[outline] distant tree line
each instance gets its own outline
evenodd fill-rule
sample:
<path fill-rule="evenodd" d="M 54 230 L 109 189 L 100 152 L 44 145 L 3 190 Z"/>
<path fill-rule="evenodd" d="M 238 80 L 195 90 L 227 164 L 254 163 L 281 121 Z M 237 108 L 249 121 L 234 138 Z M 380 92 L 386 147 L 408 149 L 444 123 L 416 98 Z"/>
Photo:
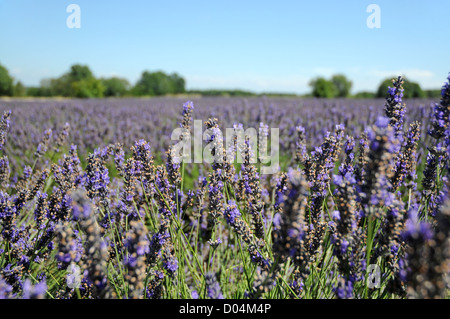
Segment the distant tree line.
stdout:
<path fill-rule="evenodd" d="M 221 97 L 225 97 L 242 96 L 246 97 L 253 96 L 257 96 L 258 94 L 248 91 L 236 89 L 227 90 L 213 89 L 208 89 L 204 90 L 189 90 L 188 93 L 191 94 L 206 96 Z"/>
<path fill-rule="evenodd" d="M 0 65 L 0 96 L 18 96 L 47 97 L 55 96 L 85 98 L 113 97 L 134 96 L 155 96 L 185 93 L 185 81 L 182 77 L 175 73 L 171 74 L 167 74 L 161 71 L 154 72 L 144 71 L 135 85 L 131 86 L 128 80 L 120 77 L 98 78 L 95 77 L 89 67 L 85 65 L 76 64 L 71 66 L 69 71 L 57 78 L 46 79 L 42 80 L 39 87 L 29 87 L 25 88 L 20 81 L 14 84 L 14 81 L 6 68 Z"/>
<path fill-rule="evenodd" d="M 9 72 L 5 67 L 0 64 L 0 96 L 20 96 L 25 93 L 25 88 L 21 82 L 14 83 L 14 79 L 10 76 Z"/>
<path fill-rule="evenodd" d="M 380 83 L 376 92 L 370 92 L 364 91 L 351 95 L 350 92 L 352 86 L 352 82 L 346 78 L 346 76 L 341 74 L 337 74 L 328 79 L 320 77 L 311 80 L 309 84 L 312 89 L 310 96 L 320 98 L 334 98 L 338 97 L 347 98 L 385 98 L 388 91 L 388 87 L 392 85 L 392 80 L 397 76 L 393 76 L 384 80 Z M 406 79 L 403 86 L 405 91 L 403 96 L 406 98 L 439 98 L 441 90 L 423 90 L 418 83 Z"/>
<path fill-rule="evenodd" d="M 196 90 L 186 90 L 186 80 L 176 73 L 168 74 L 161 71 L 152 72 L 144 71 L 133 87 L 127 79 L 119 77 L 96 78 L 88 66 L 77 64 L 71 66 L 69 71 L 59 77 L 42 80 L 39 87 L 25 87 L 20 81 L 16 82 L 5 67 L 0 64 L 0 96 L 12 96 L 21 97 L 25 96 L 38 97 L 51 97 L 55 96 L 85 98 L 140 96 L 158 96 L 182 94 L 192 94 L 204 96 L 277 96 L 296 97 L 300 95 L 284 93 L 256 93 L 239 89 L 229 90 L 218 89 Z M 382 98 L 386 96 L 388 86 L 392 85 L 392 78 L 385 79 L 380 84 L 376 92 L 361 92 L 351 95 L 352 82 L 344 74 L 335 74 L 329 79 L 318 77 L 310 81 L 311 93 L 303 96 L 322 98 Z M 404 84 L 405 98 L 440 98 L 440 90 L 422 90 L 419 84 L 406 79 Z"/>

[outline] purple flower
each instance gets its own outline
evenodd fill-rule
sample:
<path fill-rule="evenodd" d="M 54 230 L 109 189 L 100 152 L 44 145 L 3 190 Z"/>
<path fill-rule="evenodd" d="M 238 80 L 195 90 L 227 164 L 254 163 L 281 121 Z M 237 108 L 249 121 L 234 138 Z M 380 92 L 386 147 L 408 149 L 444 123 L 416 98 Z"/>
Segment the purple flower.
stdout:
<path fill-rule="evenodd" d="M 178 268 L 178 262 L 176 258 L 172 257 L 173 258 L 167 258 L 163 263 L 164 268 L 170 273 L 172 274 L 175 273 Z"/>
<path fill-rule="evenodd" d="M 8 299 L 12 297 L 12 295 L 13 287 L 6 282 L 0 274 L 0 300 L 3 299 Z"/>
<path fill-rule="evenodd" d="M 240 217 L 242 215 L 237 207 L 236 203 L 234 200 L 230 200 L 229 199 L 227 208 L 225 210 L 225 218 L 227 222 L 229 225 L 233 225 L 235 223 L 236 219 Z"/>
<path fill-rule="evenodd" d="M 433 110 L 432 127 L 428 132 L 428 134 L 436 139 L 439 139 L 445 136 L 449 136 L 446 132 L 450 127 L 450 76 L 449 74 L 448 81 L 443 86 L 441 92 L 441 100 L 439 104 L 436 103 Z"/>
<path fill-rule="evenodd" d="M 195 290 L 194 289 L 191 293 L 192 300 L 193 299 L 199 299 L 199 295 L 197 291 Z"/>
<path fill-rule="evenodd" d="M 346 280 L 343 278 L 339 278 L 338 285 L 333 288 L 334 292 L 336 293 L 336 297 L 339 299 L 349 299 L 353 298 L 353 285 L 352 281 L 348 280 Z"/>
<path fill-rule="evenodd" d="M 405 229 L 402 234 L 403 240 L 408 241 L 413 240 L 423 242 L 430 240 L 434 237 L 434 233 L 432 227 L 428 222 L 424 221 L 419 221 L 417 211 L 412 209 L 409 214 L 409 217 L 405 225 Z"/>
<path fill-rule="evenodd" d="M 47 286 L 45 281 L 37 283 L 37 284 L 33 286 L 30 279 L 26 279 L 24 282 L 23 287 L 23 293 L 22 298 L 25 299 L 43 299 L 45 296 L 47 290 Z"/>
<path fill-rule="evenodd" d="M 341 218 L 340 219 L 340 214 L 338 210 L 334 210 L 332 213 L 332 218 L 336 220 L 340 220 Z"/>
<path fill-rule="evenodd" d="M 386 124 L 393 126 L 397 134 L 401 129 L 403 124 L 404 116 L 406 110 L 404 104 L 402 104 L 402 99 L 404 90 L 402 86 L 404 82 L 403 78 L 400 75 L 398 78 L 393 80 L 393 87 L 388 87 L 388 96 L 386 99 L 385 110 L 386 116 L 390 119 Z"/>
<path fill-rule="evenodd" d="M 217 281 L 215 273 L 209 272 L 205 274 L 205 280 L 207 292 L 207 296 L 211 299 L 224 299 L 219 282 Z"/>

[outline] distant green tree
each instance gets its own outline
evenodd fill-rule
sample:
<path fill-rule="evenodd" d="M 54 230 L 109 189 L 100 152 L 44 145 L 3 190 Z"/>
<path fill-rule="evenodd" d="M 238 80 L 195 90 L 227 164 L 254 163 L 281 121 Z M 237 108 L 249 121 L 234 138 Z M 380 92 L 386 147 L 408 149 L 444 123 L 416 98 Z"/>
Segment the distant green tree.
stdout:
<path fill-rule="evenodd" d="M 105 97 L 118 97 L 123 96 L 127 94 L 130 88 L 130 84 L 127 79 L 116 77 L 112 77 L 110 78 L 104 78 L 100 79 L 102 84 L 103 85 L 105 89 L 104 94 Z"/>
<path fill-rule="evenodd" d="M 104 96 L 103 94 L 105 89 L 100 80 L 96 79 L 92 77 L 92 78 L 85 79 L 73 82 L 72 81 L 71 88 L 71 97 L 88 98 L 94 98 L 98 97 L 99 98 Z"/>
<path fill-rule="evenodd" d="M 179 76 L 175 73 L 171 75 L 167 75 L 167 74 L 161 71 L 154 72 L 144 71 L 141 76 L 141 77 L 133 88 L 131 92 L 135 95 L 144 96 L 144 95 L 151 96 L 159 96 L 163 95 L 181 93 L 185 92 L 185 83 L 184 79 Z"/>
<path fill-rule="evenodd" d="M 14 92 L 12 91 L 14 90 L 13 85 L 13 79 L 10 75 L 8 71 L 4 66 L 0 65 L 0 96 L 12 96 Z"/>
<path fill-rule="evenodd" d="M 38 97 L 49 96 L 51 95 L 49 91 L 48 94 L 46 94 L 44 93 L 44 89 L 40 87 L 27 87 L 26 90 L 26 95 L 32 97 Z"/>
<path fill-rule="evenodd" d="M 87 65 L 84 65 L 76 64 L 71 66 L 69 73 L 67 73 L 70 82 L 75 82 L 84 80 L 88 80 L 94 78 L 94 76 L 92 72 Z"/>
<path fill-rule="evenodd" d="M 349 96 L 352 85 L 352 81 L 348 80 L 346 76 L 342 74 L 337 74 L 332 76 L 331 81 L 334 85 L 337 91 L 337 95 L 335 96 L 344 98 Z"/>
<path fill-rule="evenodd" d="M 71 82 L 69 78 L 68 74 L 65 74 L 58 78 L 49 79 L 45 79 L 41 81 L 41 87 L 46 88 L 47 88 L 48 93 L 49 91 L 51 96 L 64 96 L 68 97 L 71 96 Z"/>
<path fill-rule="evenodd" d="M 64 94 L 59 93 L 55 87 L 58 82 L 60 90 L 62 90 L 63 86 L 56 80 L 58 79 L 45 78 L 40 81 L 40 86 L 38 87 L 32 87 L 27 89 L 27 95 L 32 96 L 40 97 L 49 96 L 68 96 L 70 92 L 67 88 L 67 94 L 62 95 Z"/>
<path fill-rule="evenodd" d="M 176 73 L 174 73 L 170 75 L 170 79 L 172 83 L 174 92 L 172 92 L 176 94 L 185 93 L 185 79 L 180 76 Z"/>
<path fill-rule="evenodd" d="M 52 92 L 51 83 L 52 79 L 42 79 L 40 82 L 40 86 L 38 87 L 27 87 L 26 90 L 26 95 L 32 97 L 47 97 L 55 95 L 53 91 Z"/>
<path fill-rule="evenodd" d="M 153 95 L 155 95 L 159 96 L 174 93 L 175 89 L 174 88 L 174 84 L 168 75 L 167 76 L 164 72 L 158 71 L 159 72 L 155 72 L 151 75 L 152 81 L 152 85 Z"/>
<path fill-rule="evenodd" d="M 13 95 L 17 97 L 22 97 L 26 95 L 26 89 L 23 84 L 19 81 L 14 85 L 13 91 Z"/>
<path fill-rule="evenodd" d="M 75 64 L 71 66 L 69 71 L 58 78 L 41 80 L 41 92 L 35 92 L 38 93 L 47 93 L 52 96 L 81 97 L 79 98 L 102 97 L 105 89 L 100 80 L 96 79 L 88 66 L 86 65 Z"/>
<path fill-rule="evenodd" d="M 329 81 L 322 77 L 318 77 L 318 78 L 311 80 L 309 84 L 312 88 L 312 95 L 313 97 L 324 98 L 335 98 L 338 92 L 333 82 Z"/>
<path fill-rule="evenodd" d="M 149 95 L 151 96 L 156 95 L 155 91 L 156 89 L 158 78 L 155 74 L 147 71 L 144 71 L 141 76 L 141 77 L 133 88 L 133 94 L 138 96 Z"/>
<path fill-rule="evenodd" d="M 405 81 L 404 87 L 405 91 L 405 97 L 408 98 L 425 98 L 426 96 L 425 92 L 422 89 L 418 83 L 409 81 Z"/>
<path fill-rule="evenodd" d="M 425 98 L 426 96 L 425 92 L 423 91 L 418 83 L 413 82 L 406 79 L 404 79 L 404 85 L 403 83 L 404 93 L 404 98 Z M 380 98 L 384 98 L 387 96 L 388 92 L 388 87 L 392 87 L 393 83 L 392 80 L 398 78 L 394 76 L 393 76 L 382 81 L 379 86 L 376 95 L 376 97 Z"/>

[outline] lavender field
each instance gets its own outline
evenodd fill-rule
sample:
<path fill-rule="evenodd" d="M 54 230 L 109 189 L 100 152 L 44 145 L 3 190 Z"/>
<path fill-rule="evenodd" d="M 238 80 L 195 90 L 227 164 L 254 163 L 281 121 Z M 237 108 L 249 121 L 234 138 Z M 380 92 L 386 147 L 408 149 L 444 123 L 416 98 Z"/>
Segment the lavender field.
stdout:
<path fill-rule="evenodd" d="M 449 195 L 450 97 L 449 79 L 444 83 L 441 100 L 403 99 L 402 80 L 394 79 L 386 99 L 365 99 L 227 98 L 159 98 L 11 100 L 0 101 L 0 234 L 0 298 L 129 298 L 174 299 L 261 298 L 274 299 L 299 298 L 448 298 L 450 203 Z M 173 130 L 180 127 L 192 133 L 194 120 L 201 120 L 204 128 L 214 132 L 228 128 L 255 128 L 261 137 L 270 137 L 271 128 L 279 128 L 279 170 L 274 174 L 261 174 L 261 162 L 253 163 L 249 157 L 274 147 L 273 143 L 223 143 L 215 133 L 202 142 L 214 151 L 242 153 L 243 163 L 215 159 L 212 163 L 177 163 L 169 151 L 177 141 L 170 140 Z"/>

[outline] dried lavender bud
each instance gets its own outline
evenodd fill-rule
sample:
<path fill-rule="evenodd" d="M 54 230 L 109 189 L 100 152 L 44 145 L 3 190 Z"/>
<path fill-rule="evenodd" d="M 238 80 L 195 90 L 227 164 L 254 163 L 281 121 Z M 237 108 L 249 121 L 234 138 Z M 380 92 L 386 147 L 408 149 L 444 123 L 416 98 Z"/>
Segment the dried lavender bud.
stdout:
<path fill-rule="evenodd" d="M 34 220 L 36 221 L 38 228 L 39 228 L 44 225 L 45 220 L 46 220 L 49 213 L 48 210 L 48 204 L 47 199 L 48 195 L 46 193 L 42 193 L 38 191 L 36 195 L 37 198 L 36 203 L 36 207 L 34 213 Z"/>
<path fill-rule="evenodd" d="M 249 163 L 243 163 L 241 171 L 241 176 L 242 184 L 245 190 L 244 194 L 248 207 L 248 212 L 252 219 L 252 228 L 256 237 L 260 238 L 264 238 L 264 227 L 262 218 L 263 208 L 263 204 L 261 199 L 261 195 L 260 178 L 255 166 Z"/>
<path fill-rule="evenodd" d="M 72 263 L 78 263 L 80 260 L 83 253 L 83 248 L 81 238 L 77 236 L 78 232 L 73 230 L 69 222 L 65 222 L 57 225 L 55 229 L 58 250 L 56 258 L 60 264 L 58 265 L 60 269 L 65 269 Z"/>
<path fill-rule="evenodd" d="M 219 238 L 214 240 L 210 239 L 208 240 L 208 244 L 214 249 L 216 249 L 222 242 L 223 241 Z"/>
<path fill-rule="evenodd" d="M 291 283 L 290 282 L 290 287 L 293 291 L 295 293 L 295 297 L 298 298 L 299 298 L 302 292 L 304 287 L 304 283 L 302 279 L 302 275 L 299 269 L 297 268 L 296 268 L 293 275 L 293 279 Z"/>
<path fill-rule="evenodd" d="M 194 105 L 192 101 L 187 101 L 187 102 L 183 104 L 183 119 L 181 125 L 184 129 L 189 130 L 191 129 L 192 115 L 194 109 Z"/>
<path fill-rule="evenodd" d="M 259 266 L 263 269 L 265 270 L 269 270 L 271 268 L 272 264 L 270 260 L 270 259 L 264 257 L 260 252 L 255 244 L 251 243 L 250 243 L 247 248 L 248 252 L 249 252 L 251 261 Z"/>
<path fill-rule="evenodd" d="M 173 156 L 173 146 L 166 152 L 167 158 L 167 162 L 166 166 L 170 182 L 174 185 L 178 187 L 181 183 L 181 180 L 180 163 L 176 161 L 176 160 Z"/>
<path fill-rule="evenodd" d="M 202 212 L 208 183 L 206 178 L 204 177 L 199 177 L 197 190 L 195 194 L 195 210 L 192 217 L 197 218 L 197 219 L 201 217 Z"/>
<path fill-rule="evenodd" d="M 314 151 L 311 152 L 311 156 L 305 164 L 305 175 L 310 185 L 312 196 L 310 211 L 311 220 L 314 225 L 319 219 L 322 212 L 322 207 L 323 201 L 328 191 L 330 184 L 330 172 L 335 166 L 335 162 L 337 161 L 341 146 L 344 134 L 343 133 L 344 128 L 343 125 L 337 125 L 334 136 L 328 133 L 324 141 L 320 147 L 316 147 Z"/>
<path fill-rule="evenodd" d="M 241 238 L 248 246 L 247 249 L 250 255 L 251 261 L 257 264 L 267 270 L 270 269 L 272 263 L 270 259 L 266 258 L 260 253 L 259 248 L 264 247 L 265 244 L 264 241 L 259 239 L 254 236 L 250 228 L 246 222 L 242 219 L 241 214 L 238 209 L 235 201 L 230 200 L 225 210 L 224 215 L 227 222 L 236 232 Z"/>
<path fill-rule="evenodd" d="M 138 299 L 142 298 L 144 293 L 144 283 L 146 275 L 146 268 L 145 255 L 148 251 L 149 245 L 145 228 L 143 224 L 139 221 L 132 221 L 130 224 L 130 229 L 126 237 L 124 244 L 126 250 L 126 254 L 124 258 L 124 264 L 127 270 L 125 277 L 128 284 L 128 294 L 129 298 Z"/>
<path fill-rule="evenodd" d="M 149 246 L 149 251 L 147 255 L 147 263 L 148 263 L 150 267 L 154 267 L 159 259 L 162 247 L 164 246 L 167 240 L 170 240 L 170 235 L 168 231 L 168 226 L 167 222 L 162 222 L 158 230 L 158 232 L 153 235 Z"/>
<path fill-rule="evenodd" d="M 337 210 L 332 215 L 335 226 L 335 230 L 332 234 L 332 242 L 335 244 L 333 253 L 337 258 L 337 264 L 339 272 L 348 280 L 355 281 L 360 274 L 358 270 L 362 259 L 355 258 L 355 251 L 361 251 L 361 237 L 357 226 L 358 222 L 357 199 L 356 191 L 355 187 L 356 181 L 348 171 L 345 176 L 335 175 L 333 180 L 336 186 L 334 194 L 334 198 Z"/>
<path fill-rule="evenodd" d="M 117 143 L 113 146 L 114 161 L 117 170 L 119 174 L 119 175 L 123 176 L 125 159 L 125 154 L 122 145 L 123 144 Z"/>
<path fill-rule="evenodd" d="M 403 238 L 407 244 L 406 249 L 407 275 L 406 274 L 407 288 L 407 293 L 410 298 L 428 299 L 429 298 L 443 298 L 445 295 L 445 284 L 444 277 L 446 268 L 442 267 L 443 263 L 448 263 L 445 258 L 446 257 L 440 250 L 441 247 L 436 239 L 436 235 L 429 223 L 425 221 L 418 221 L 417 210 L 412 210 L 406 223 L 406 227 L 402 235 Z"/>
<path fill-rule="evenodd" d="M 127 206 L 131 206 L 133 199 L 136 194 L 136 189 L 137 181 L 140 171 L 140 162 L 137 162 L 134 158 L 129 158 L 125 163 L 123 173 L 123 177 L 124 185 L 123 190 L 121 194 L 121 199 Z"/>
<path fill-rule="evenodd" d="M 404 82 L 403 78 L 400 76 L 396 79 L 392 79 L 393 87 L 388 87 L 388 96 L 386 99 L 385 111 L 386 115 L 390 120 L 389 124 L 394 128 L 396 136 L 402 128 L 404 115 L 406 111 L 406 107 L 404 103 L 402 105 L 402 99 L 404 90 L 402 86 Z"/>
<path fill-rule="evenodd" d="M 35 152 L 35 156 L 39 158 L 40 157 L 44 155 L 47 151 L 50 143 L 50 140 L 52 136 L 52 129 L 47 129 L 44 133 L 44 135 Z"/>
<path fill-rule="evenodd" d="M 306 160 L 308 155 L 307 153 L 305 137 L 305 128 L 301 126 L 297 126 L 296 129 L 297 134 L 296 149 L 295 156 L 295 160 L 297 164 L 303 164 Z"/>
<path fill-rule="evenodd" d="M 87 164 L 85 176 L 84 175 L 85 186 L 89 198 L 94 199 L 98 199 L 102 205 L 106 205 L 108 202 L 108 185 L 110 181 L 109 174 L 107 167 L 105 166 L 101 157 L 94 153 L 89 155 L 87 159 L 88 163 Z"/>
<path fill-rule="evenodd" d="M 260 299 L 263 294 L 266 294 L 276 287 L 277 283 L 277 279 L 280 273 L 277 271 L 266 270 L 260 267 L 259 266 L 256 270 L 255 278 L 253 282 L 253 286 L 251 291 L 245 293 L 245 297 L 252 299 Z"/>
<path fill-rule="evenodd" d="M 69 152 L 69 155 L 63 154 L 63 158 L 59 161 L 59 165 L 54 163 L 52 166 L 52 170 L 55 180 L 60 186 L 64 192 L 68 192 L 73 190 L 81 184 L 81 180 L 82 178 L 80 162 L 76 152 L 76 146 L 72 145 Z"/>
<path fill-rule="evenodd" d="M 59 152 L 59 148 L 64 145 L 66 141 L 69 134 L 70 128 L 70 127 L 69 123 L 66 122 L 63 128 L 60 132 L 56 137 L 55 145 L 54 148 L 54 152 Z"/>
<path fill-rule="evenodd" d="M 392 186 L 391 191 L 395 191 L 397 189 L 402 185 L 405 180 L 414 180 L 416 161 L 416 155 L 417 143 L 419 139 L 420 135 L 420 122 L 413 122 L 410 126 L 404 142 L 400 151 L 395 154 L 394 163 L 394 173 L 391 179 Z"/>
<path fill-rule="evenodd" d="M 369 150 L 369 147 L 368 132 L 365 131 L 361 136 L 359 143 L 359 153 L 357 158 L 357 162 L 355 165 L 355 178 L 359 185 L 361 186 L 364 181 L 365 172 L 365 168 L 367 164 L 368 159 L 367 154 Z"/>
<path fill-rule="evenodd" d="M 175 254 L 174 247 L 171 241 L 167 240 L 163 248 L 162 252 L 162 256 L 163 266 L 171 278 L 173 278 L 178 268 L 178 261 Z"/>
<path fill-rule="evenodd" d="M 295 170 L 291 169 L 287 174 L 283 174 L 277 184 L 277 196 L 275 204 L 277 213 L 275 215 L 273 221 L 273 251 L 282 262 L 292 255 L 297 256 L 301 255 L 304 250 L 303 243 L 303 237 L 306 229 L 305 218 L 307 203 L 308 189 L 307 191 L 308 184 L 305 179 L 300 170 Z"/>
<path fill-rule="evenodd" d="M 0 269 L 0 278 L 3 277 L 4 282 L 9 286 L 8 290 L 12 289 L 12 293 L 18 293 L 22 291 L 23 289 L 23 282 L 22 278 L 24 273 L 24 267 L 21 265 L 14 266 L 9 263 L 2 269 Z"/>
<path fill-rule="evenodd" d="M 107 274 L 107 267 L 108 251 L 107 246 L 103 239 L 102 240 L 101 230 L 96 219 L 96 215 L 92 208 L 88 206 L 86 206 L 80 221 L 80 226 L 86 236 L 84 244 L 84 249 L 85 253 L 82 258 L 83 269 L 87 272 L 88 285 L 92 285 L 94 298 L 110 298 L 112 295 L 112 291 L 109 285 L 106 274 Z"/>
<path fill-rule="evenodd" d="M 195 198 L 196 194 L 191 190 L 188 190 L 187 195 L 187 197 L 184 203 L 183 204 L 183 210 L 187 210 L 188 208 L 192 208 L 194 205 Z"/>
<path fill-rule="evenodd" d="M 35 197 L 37 193 L 43 189 L 46 181 L 49 175 L 49 171 L 48 169 L 44 169 L 35 176 L 33 183 L 30 188 L 31 189 L 29 193 L 28 192 L 28 196 L 27 200 L 31 200 Z"/>
<path fill-rule="evenodd" d="M 223 206 L 223 189 L 224 185 L 221 179 L 221 171 L 222 170 L 218 169 L 213 171 L 213 172 L 209 177 L 210 180 L 209 185 L 209 204 L 208 221 L 211 225 L 215 225 L 219 223 L 219 219 L 223 214 L 224 209 Z"/>
<path fill-rule="evenodd" d="M 436 186 L 436 182 L 437 172 L 438 167 L 442 166 L 445 155 L 442 150 L 440 150 L 435 147 L 428 149 L 427 161 L 423 172 L 424 178 L 423 176 L 422 184 L 425 194 L 428 195 L 435 191 Z"/>
<path fill-rule="evenodd" d="M 210 118 L 205 123 L 206 128 L 207 128 L 206 132 L 207 148 L 210 152 L 212 157 L 213 168 L 221 168 L 220 164 L 222 164 L 226 151 L 224 155 L 224 147 L 222 138 L 222 134 L 217 123 L 219 121 L 215 118 Z M 219 166 L 213 166 L 217 164 Z"/>
<path fill-rule="evenodd" d="M 174 194 L 174 188 L 169 181 L 167 172 L 164 166 L 156 166 L 155 183 L 155 192 L 158 203 L 159 212 L 161 216 L 165 219 L 169 220 L 172 215 L 177 213 L 176 203 L 173 196 Z"/>
<path fill-rule="evenodd" d="M 30 179 L 31 173 L 31 168 L 25 165 L 24 169 L 23 174 L 17 182 L 15 186 L 16 195 L 14 200 L 14 204 L 16 207 L 18 212 L 22 209 L 30 197 L 31 193 L 30 191 L 31 191 L 29 186 L 31 178 Z"/>
<path fill-rule="evenodd" d="M 71 214 L 72 208 L 71 204 L 72 198 L 60 189 L 55 187 L 49 199 L 48 204 L 48 213 L 47 217 L 55 222 L 68 220 Z"/>
<path fill-rule="evenodd" d="M 164 273 L 160 271 L 151 271 L 151 274 L 153 277 L 148 283 L 146 290 L 146 297 L 149 299 L 160 299 L 162 295 L 163 289 L 162 284 L 163 286 Z"/>
<path fill-rule="evenodd" d="M 450 73 L 447 82 L 443 86 L 441 92 L 441 99 L 439 104 L 436 103 L 433 112 L 433 116 L 431 124 L 432 124 L 432 128 L 428 132 L 428 134 L 436 139 L 440 139 L 446 135 L 446 130 L 447 132 L 450 127 Z"/>
<path fill-rule="evenodd" d="M 8 132 L 10 125 L 10 119 L 11 111 L 9 110 L 10 111 L 5 111 L 0 121 L 0 150 L 2 150 L 6 141 L 7 132 Z"/>
<path fill-rule="evenodd" d="M 8 158 L 5 156 L 1 157 L 0 158 L 0 188 L 5 189 L 9 186 L 10 168 Z"/>
<path fill-rule="evenodd" d="M 327 223 L 318 221 L 314 224 L 310 224 L 306 229 L 303 240 L 306 252 L 300 251 L 301 255 L 297 255 L 296 258 L 301 260 L 303 259 L 308 263 L 314 262 L 316 259 L 316 257 L 321 250 L 325 232 L 327 228 Z"/>
<path fill-rule="evenodd" d="M 149 194 L 151 188 L 150 184 L 154 182 L 155 178 L 155 172 L 154 161 L 149 143 L 142 139 L 137 141 L 131 149 L 133 153 L 133 158 L 136 162 L 135 169 L 139 166 L 140 174 L 135 174 L 140 179 L 144 186 L 145 191 Z"/>
<path fill-rule="evenodd" d="M 400 236 L 405 223 L 404 219 L 404 215 L 406 215 L 406 211 L 403 207 L 403 205 L 399 200 L 395 200 L 393 204 L 388 209 L 385 217 L 382 221 L 380 228 L 380 230 L 377 235 L 378 249 L 374 252 L 373 259 L 376 256 L 385 255 L 388 266 L 392 268 L 392 264 L 395 258 L 399 248 L 402 241 Z"/>
<path fill-rule="evenodd" d="M 367 154 L 367 164 L 364 168 L 364 179 L 360 186 L 360 190 L 359 194 L 363 210 L 366 216 L 374 216 L 380 219 L 384 214 L 383 206 L 390 206 L 394 199 L 394 194 L 388 191 L 392 188 L 390 181 L 394 172 L 393 167 L 393 157 L 399 149 L 399 141 L 394 135 L 394 130 L 389 124 L 389 119 L 384 117 L 379 117 L 374 125 L 368 129 L 369 146 L 370 150 Z"/>
<path fill-rule="evenodd" d="M 355 144 L 354 139 L 352 136 L 347 136 L 346 141 L 344 144 L 344 148 L 345 152 L 346 155 L 345 160 L 339 167 L 339 175 L 344 176 L 348 173 L 354 174 L 353 173 L 355 169 L 353 165 L 354 163 L 355 156 L 354 151 L 353 153 Z"/>

